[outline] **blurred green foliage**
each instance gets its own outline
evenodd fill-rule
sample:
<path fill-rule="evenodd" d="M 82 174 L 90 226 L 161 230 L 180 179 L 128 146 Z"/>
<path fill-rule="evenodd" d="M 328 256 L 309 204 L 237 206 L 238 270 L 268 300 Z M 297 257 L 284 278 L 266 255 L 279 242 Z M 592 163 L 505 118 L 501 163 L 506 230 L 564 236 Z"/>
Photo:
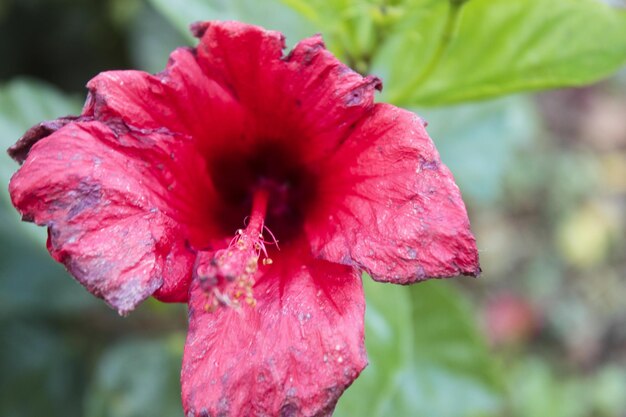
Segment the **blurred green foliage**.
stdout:
<path fill-rule="evenodd" d="M 123 22 L 114 19 L 114 6 L 121 1 L 97 0 L 1 0 L 0 5 L 0 54 L 3 58 L 0 67 L 0 79 L 7 79 L 17 75 L 27 75 L 47 80 L 64 89 L 80 90 L 91 76 L 103 70 L 130 67 Z M 123 0 L 128 6 L 138 2 L 134 0 Z"/>
<path fill-rule="evenodd" d="M 364 281 L 367 296 L 366 335 L 370 365 L 340 401 L 335 415 L 443 417 L 479 416 L 560 417 L 623 417 L 626 413 L 626 239 L 626 71 L 611 81 L 591 87 L 536 95 L 517 95 L 476 103 L 466 101 L 556 86 L 580 85 L 601 79 L 623 66 L 626 59 L 626 12 L 594 0 L 403 0 L 336 1 L 268 0 L 6 0 L 0 3 L 0 56 L 11 57 L 0 65 L 0 145 L 7 148 L 33 123 L 79 112 L 84 82 L 101 70 L 132 67 L 158 72 L 175 46 L 193 42 L 186 28 L 193 20 L 238 19 L 284 32 L 288 44 L 321 31 L 330 49 L 357 70 L 382 76 L 386 86 L 381 98 L 414 109 L 429 122 L 429 131 L 465 195 L 481 253 L 484 276 L 479 281 L 433 282 L 403 288 Z M 46 255 L 44 231 L 20 222 L 4 191 L 0 196 L 0 413 L 7 417 L 45 416 L 129 417 L 182 415 L 178 379 L 185 329 L 184 307 L 147 302 L 128 318 L 121 319 L 88 294 Z M 5 154 L 0 154 L 0 179 L 4 190 L 16 166 Z"/>
<path fill-rule="evenodd" d="M 175 333 L 169 339 L 137 340 L 130 338 L 110 347 L 100 359 L 87 394 L 84 415 L 88 417 L 123 417 L 146 416 L 174 416 L 181 415 L 182 405 L 180 395 L 179 377 L 184 335 Z"/>
<path fill-rule="evenodd" d="M 364 277 L 367 303 L 366 322 L 366 344 L 371 363 L 339 402 L 336 416 L 436 416 L 447 417 L 497 415 L 503 410 L 503 381 L 474 320 L 476 313 L 453 287 L 443 282 L 432 282 L 410 287 L 404 287 L 375 283 L 368 277 Z"/>
<path fill-rule="evenodd" d="M 456 181 L 467 196 L 483 204 L 494 203 L 503 190 L 503 178 L 509 166 L 514 159 L 517 152 L 529 145 L 539 129 L 535 110 L 531 98 L 527 96 L 515 96 L 484 102 L 452 106 L 435 109 L 416 109 L 417 113 L 427 121 L 429 134 L 436 140 L 437 147 L 442 157 L 455 175 Z"/>

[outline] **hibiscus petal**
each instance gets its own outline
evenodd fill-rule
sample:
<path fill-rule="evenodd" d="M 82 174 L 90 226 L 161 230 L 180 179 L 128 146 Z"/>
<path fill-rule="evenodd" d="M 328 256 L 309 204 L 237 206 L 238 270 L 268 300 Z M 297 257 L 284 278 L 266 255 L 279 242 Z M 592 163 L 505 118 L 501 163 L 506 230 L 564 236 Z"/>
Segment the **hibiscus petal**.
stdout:
<path fill-rule="evenodd" d="M 91 79 L 87 86 L 91 92 L 82 114 L 110 124 L 120 121 L 126 125 L 136 129 L 153 129 L 166 130 L 194 137 L 200 145 L 209 140 L 225 140 L 242 135 L 243 110 L 228 91 L 204 74 L 198 64 L 193 50 L 186 48 L 179 48 L 171 54 L 167 67 L 163 72 L 153 75 L 140 71 L 129 70 L 104 72 Z"/>
<path fill-rule="evenodd" d="M 374 91 L 383 87 L 378 77 L 364 77 L 344 65 L 328 51 L 319 35 L 301 41 L 287 56 L 283 56 L 284 40 L 281 33 L 237 22 L 204 22 L 194 25 L 193 30 L 201 40 L 197 49 L 198 61 L 208 75 L 229 90 L 250 113 L 250 137 L 295 142 L 307 148 L 306 153 L 313 161 L 333 149 L 353 129 L 355 124 L 373 105 Z"/>
<path fill-rule="evenodd" d="M 213 312 L 206 312 L 207 297 L 195 279 L 192 284 L 189 315 L 190 323 L 183 363 L 182 376 L 183 403 L 187 417 L 218 416 L 330 416 L 339 397 L 366 365 L 363 330 L 364 298 L 360 278 L 353 268 L 318 260 L 303 265 L 295 257 L 283 255 L 263 276 L 254 288 L 258 304 L 253 308 L 246 305 L 239 310 L 222 306 Z"/>
<path fill-rule="evenodd" d="M 444 277 L 462 274 L 477 276 L 480 272 L 475 240 L 471 232 L 465 207 L 451 173 L 443 164 L 420 119 L 411 112 L 386 104 L 377 104 L 371 115 L 363 121 L 322 171 L 331 173 L 321 180 L 320 194 L 323 198 L 316 217 L 307 227 L 311 242 L 318 256 L 331 261 L 354 265 L 366 271 L 376 280 L 406 284 L 432 277 Z M 334 212 L 325 207 L 335 207 Z"/>
<path fill-rule="evenodd" d="M 49 227 L 48 248 L 54 258 L 64 263 L 73 276 L 91 292 L 104 299 L 122 314 L 131 310 L 140 302 L 158 290 L 162 298 L 171 301 L 184 301 L 187 297 L 191 268 L 195 255 L 187 248 L 183 239 L 183 223 L 176 220 L 184 211 L 184 196 L 194 190 L 186 190 L 179 175 L 172 175 L 178 163 L 174 159 L 184 151 L 185 140 L 152 133 L 147 137 L 138 137 L 119 131 L 114 131 L 100 122 L 83 122 L 68 123 L 47 137 L 36 139 L 23 165 L 10 182 L 10 192 L 13 203 L 27 220 Z M 185 169 L 193 171 L 193 162 L 187 159 Z M 203 199 L 195 199 L 200 207 Z"/>

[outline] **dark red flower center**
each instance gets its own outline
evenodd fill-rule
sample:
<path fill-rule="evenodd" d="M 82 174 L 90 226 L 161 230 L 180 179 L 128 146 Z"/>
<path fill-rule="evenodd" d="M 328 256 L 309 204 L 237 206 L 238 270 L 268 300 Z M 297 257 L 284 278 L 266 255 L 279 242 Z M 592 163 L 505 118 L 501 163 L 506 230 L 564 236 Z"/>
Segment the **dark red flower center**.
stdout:
<path fill-rule="evenodd" d="M 303 231 L 304 222 L 317 197 L 317 174 L 310 169 L 311 163 L 304 160 L 306 156 L 300 148 L 283 140 L 255 140 L 252 144 L 241 145 L 234 141 L 225 145 L 220 149 L 207 152 L 206 164 L 208 172 L 217 193 L 217 203 L 214 207 L 213 223 L 219 225 L 223 243 L 207 251 L 199 251 L 194 269 L 194 274 L 206 296 L 204 308 L 208 311 L 214 311 L 221 306 L 239 308 L 246 304 L 252 306 L 256 304 L 253 289 L 258 269 L 273 263 L 275 258 L 280 263 L 279 246 L 289 247 Z"/>
<path fill-rule="evenodd" d="M 271 140 L 260 140 L 245 150 L 233 147 L 214 153 L 207 158 L 207 169 L 221 200 L 217 207 L 217 220 L 225 235 L 230 235 L 241 226 L 251 212 L 255 192 L 263 188 L 268 194 L 268 199 L 265 220 L 265 224 L 282 243 L 287 243 L 302 232 L 304 219 L 316 200 L 317 190 L 316 174 L 309 168 L 303 159 L 301 150 L 295 146 L 290 146 L 283 141 Z"/>

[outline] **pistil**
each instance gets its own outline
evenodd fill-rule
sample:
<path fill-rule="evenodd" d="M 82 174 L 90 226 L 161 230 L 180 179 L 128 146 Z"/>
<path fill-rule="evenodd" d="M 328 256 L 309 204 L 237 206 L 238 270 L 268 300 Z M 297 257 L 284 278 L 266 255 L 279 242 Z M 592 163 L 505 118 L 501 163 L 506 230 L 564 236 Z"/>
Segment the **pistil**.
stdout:
<path fill-rule="evenodd" d="M 214 311 L 221 306 L 240 308 L 243 302 L 252 307 L 257 304 L 252 290 L 255 283 L 255 275 L 259 267 L 259 258 L 263 255 L 262 265 L 270 265 L 272 261 L 267 254 L 263 232 L 265 228 L 264 222 L 266 214 L 269 196 L 268 190 L 260 188 L 254 192 L 251 212 L 246 229 L 238 229 L 227 248 L 212 252 L 199 252 L 196 263 L 195 274 L 207 296 L 206 311 Z"/>

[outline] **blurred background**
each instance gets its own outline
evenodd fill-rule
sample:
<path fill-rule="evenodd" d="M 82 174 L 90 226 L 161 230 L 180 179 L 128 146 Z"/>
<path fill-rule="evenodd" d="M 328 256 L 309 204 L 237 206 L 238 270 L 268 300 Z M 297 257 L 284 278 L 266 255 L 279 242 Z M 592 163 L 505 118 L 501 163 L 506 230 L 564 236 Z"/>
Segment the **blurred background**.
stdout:
<path fill-rule="evenodd" d="M 623 12 L 593 0 L 554 0 L 546 10 L 544 0 L 525 0 L 512 12 L 506 2 L 421 0 L 352 2 L 348 1 L 142 0 L 0 0 L 0 147 L 8 148 L 35 122 L 80 112 L 87 81 L 101 70 L 133 68 L 156 72 L 164 68 L 169 52 L 179 45 L 194 44 L 185 27 L 194 20 L 236 18 L 285 32 L 288 44 L 321 31 L 330 49 L 360 72 L 382 76 L 385 86 L 381 99 L 416 111 L 429 122 L 428 130 L 461 187 L 479 247 L 484 274 L 477 280 L 465 278 L 401 287 L 365 282 L 368 305 L 366 338 L 371 364 L 340 401 L 336 416 L 450 417 L 483 416 L 558 417 L 626 417 L 626 87 L 626 19 Z M 86 417 L 181 416 L 179 373 L 186 328 L 186 308 L 149 301 L 124 319 L 86 292 L 45 251 L 45 231 L 21 222 L 8 197 L 7 182 L 18 165 L 0 152 L 0 415 L 7 417 L 45 416 Z M 561 85 L 577 87 L 537 91 Z"/>

